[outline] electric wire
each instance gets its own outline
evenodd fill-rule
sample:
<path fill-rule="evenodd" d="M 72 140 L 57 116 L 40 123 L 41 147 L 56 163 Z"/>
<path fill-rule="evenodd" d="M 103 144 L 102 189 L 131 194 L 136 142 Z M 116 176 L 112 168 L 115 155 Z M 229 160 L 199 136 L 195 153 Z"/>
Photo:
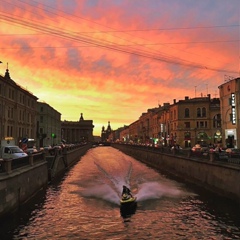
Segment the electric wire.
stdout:
<path fill-rule="evenodd" d="M 33 23 L 23 19 L 18 19 L 15 15 L 8 16 L 2 12 L 0 18 L 4 21 L 25 27 L 29 29 L 35 30 L 68 40 L 74 40 L 72 41 L 82 42 L 90 46 L 100 47 L 111 50 L 143 57 L 148 58 L 155 60 L 169 63 L 178 64 L 186 66 L 191 67 L 206 69 L 216 71 L 232 73 L 235 72 L 230 70 L 224 69 L 220 69 L 196 63 L 190 61 L 160 53 L 156 54 L 155 52 L 141 50 L 134 48 L 129 49 L 125 47 L 130 45 L 115 45 L 111 42 L 107 41 L 92 39 L 87 36 L 83 37 L 83 36 L 80 37 L 74 32 L 63 30 L 56 29 L 49 26 L 47 27 L 38 23 Z M 137 46 L 145 46 L 139 44 Z M 124 46 L 125 48 L 119 48 Z"/>

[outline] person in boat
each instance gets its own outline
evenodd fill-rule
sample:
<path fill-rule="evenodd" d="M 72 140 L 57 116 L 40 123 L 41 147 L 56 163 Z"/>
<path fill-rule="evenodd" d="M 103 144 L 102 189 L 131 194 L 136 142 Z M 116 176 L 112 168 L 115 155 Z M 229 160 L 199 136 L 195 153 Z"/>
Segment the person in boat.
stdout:
<path fill-rule="evenodd" d="M 131 192 L 129 188 L 124 185 L 123 184 L 122 197 L 124 194 L 131 195 L 129 196 L 133 197 Z"/>

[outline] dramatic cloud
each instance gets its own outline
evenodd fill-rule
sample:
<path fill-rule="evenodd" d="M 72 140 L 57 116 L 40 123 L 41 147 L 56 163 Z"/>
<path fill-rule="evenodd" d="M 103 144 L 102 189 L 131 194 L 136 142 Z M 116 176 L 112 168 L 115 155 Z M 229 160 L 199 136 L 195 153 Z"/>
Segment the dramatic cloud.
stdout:
<path fill-rule="evenodd" d="M 173 99 L 180 100 L 186 96 L 192 97 L 210 94 L 214 97 L 218 97 L 218 86 L 223 83 L 226 78 L 238 76 L 239 68 L 239 18 L 240 0 L 231 0 L 231 4 L 224 0 L 213 1 L 171 0 L 80 0 L 41 0 L 1 0 L 0 7 L 1 62 L 0 69 L 2 76 L 8 63 L 11 78 L 23 87 L 26 88 L 41 100 L 46 102 L 62 114 L 62 120 L 68 120 L 77 121 L 82 111 L 84 118 L 93 120 L 95 126 L 94 135 L 100 135 L 101 128 L 110 121 L 113 129 L 127 125 L 138 119 L 142 113 L 165 102 L 173 103 Z"/>

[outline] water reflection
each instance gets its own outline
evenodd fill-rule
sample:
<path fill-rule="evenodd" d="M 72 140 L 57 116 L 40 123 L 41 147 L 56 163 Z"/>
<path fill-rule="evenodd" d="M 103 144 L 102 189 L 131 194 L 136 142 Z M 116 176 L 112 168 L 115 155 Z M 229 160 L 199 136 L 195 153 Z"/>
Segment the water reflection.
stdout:
<path fill-rule="evenodd" d="M 62 181 L 50 186 L 32 201 L 28 203 L 9 219 L 4 219 L 4 223 L 0 224 L 0 239 L 89 239 L 172 239 L 176 240 L 191 239 L 240 239 L 240 224 L 239 213 L 234 204 L 229 203 L 194 186 L 189 186 L 167 178 L 156 171 L 110 147 L 102 148 L 91 149 L 68 173 Z M 131 187 L 132 192 L 137 198 L 137 204 L 130 208 L 121 208 L 120 199 L 123 184 Z"/>
<path fill-rule="evenodd" d="M 124 204 L 120 206 L 120 210 L 121 216 L 125 219 L 129 219 L 132 215 L 136 213 L 137 207 L 137 202 L 135 202 L 128 204 Z"/>

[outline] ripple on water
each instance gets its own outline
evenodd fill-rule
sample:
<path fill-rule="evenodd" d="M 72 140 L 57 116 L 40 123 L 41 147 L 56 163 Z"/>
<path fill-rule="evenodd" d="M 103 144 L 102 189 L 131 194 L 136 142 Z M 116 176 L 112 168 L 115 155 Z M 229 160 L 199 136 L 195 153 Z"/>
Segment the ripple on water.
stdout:
<path fill-rule="evenodd" d="M 222 205 L 220 212 L 216 205 L 219 200 L 215 201 L 213 205 L 209 203 L 214 199 L 196 188 L 189 189 L 186 185 L 166 178 L 158 172 L 110 147 L 100 147 L 89 150 L 85 156 L 69 171 L 60 183 L 49 186 L 43 198 L 36 200 L 34 209 L 25 213 L 27 217 L 16 226 L 12 226 L 13 239 L 110 239 L 160 239 L 169 240 L 214 239 L 219 240 L 224 239 L 240 239 L 240 223 L 234 212 Z M 138 197 L 137 210 L 132 214 L 123 215 L 120 211 L 119 199 L 123 183 L 130 186 L 133 192 Z"/>

